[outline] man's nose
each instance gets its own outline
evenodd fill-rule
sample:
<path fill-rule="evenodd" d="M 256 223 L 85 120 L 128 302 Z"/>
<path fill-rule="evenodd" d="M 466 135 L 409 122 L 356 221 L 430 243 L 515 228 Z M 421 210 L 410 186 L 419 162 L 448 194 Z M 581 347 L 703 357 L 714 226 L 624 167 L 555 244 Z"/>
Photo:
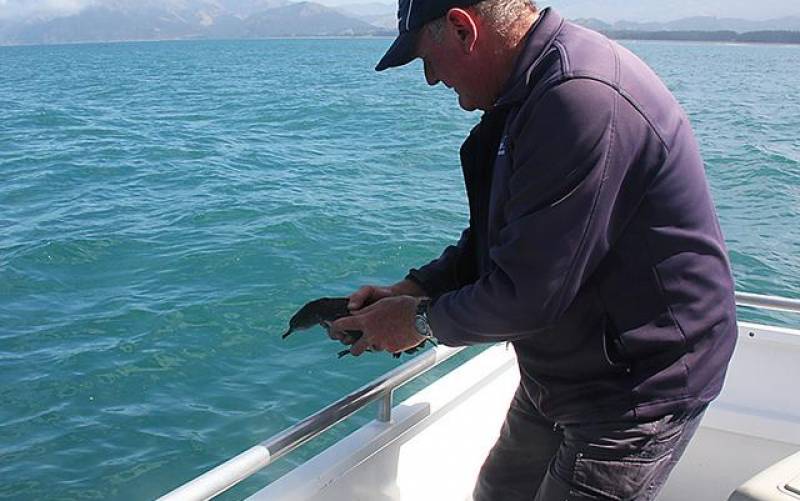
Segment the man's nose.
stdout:
<path fill-rule="evenodd" d="M 423 59 L 423 64 L 425 77 L 428 85 L 433 86 L 440 82 L 437 78 L 436 78 L 432 69 L 427 61 Z"/>

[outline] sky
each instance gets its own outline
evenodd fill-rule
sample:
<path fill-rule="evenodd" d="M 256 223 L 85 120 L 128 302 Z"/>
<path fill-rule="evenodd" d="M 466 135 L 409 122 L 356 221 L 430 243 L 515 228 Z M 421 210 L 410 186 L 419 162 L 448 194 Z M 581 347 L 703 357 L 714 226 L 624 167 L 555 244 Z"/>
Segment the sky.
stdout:
<path fill-rule="evenodd" d="M 95 0 L 0 0 L 0 19 L 11 19 L 30 16 L 31 15 L 40 15 L 69 14 L 77 12 L 86 6 L 95 2 Z"/>
<path fill-rule="evenodd" d="M 635 21 L 652 21 L 661 22 L 696 16 L 706 16 L 755 20 L 763 20 L 789 16 L 800 16 L 800 0 L 759 0 L 755 3 L 751 0 L 539 0 L 536 2 L 542 6 L 551 5 L 569 18 L 587 18 L 591 17 L 611 22 L 622 20 Z"/>
<path fill-rule="evenodd" d="M 561 0 L 538 0 L 541 6 L 551 5 L 569 17 L 593 17 L 607 21 L 627 20 L 636 21 L 664 21 L 698 15 L 704 15 L 750 19 L 767 19 L 792 15 L 800 17 L 800 0 L 760 0 L 756 4 L 750 0 Z M 12 19 L 34 15 L 39 16 L 62 15 L 76 13 L 86 6 L 116 0 L 0 0 L 0 19 Z M 392 0 L 314 0 L 326 5 L 335 6 L 357 3 L 381 3 L 393 5 Z M 194 0 L 181 0 L 190 3 Z"/>

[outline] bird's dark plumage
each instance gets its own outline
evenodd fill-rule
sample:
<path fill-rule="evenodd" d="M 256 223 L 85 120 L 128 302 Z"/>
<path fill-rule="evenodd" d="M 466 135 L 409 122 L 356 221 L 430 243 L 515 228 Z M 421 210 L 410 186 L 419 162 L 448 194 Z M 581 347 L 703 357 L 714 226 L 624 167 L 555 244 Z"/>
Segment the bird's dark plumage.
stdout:
<path fill-rule="evenodd" d="M 305 305 L 290 319 L 289 328 L 282 337 L 285 338 L 297 330 L 305 330 L 325 322 L 332 322 L 341 318 L 352 315 L 347 307 L 348 302 L 348 298 L 321 298 L 310 302 Z"/>
<path fill-rule="evenodd" d="M 321 298 L 312 301 L 304 305 L 289 321 L 289 329 L 283 334 L 282 338 L 286 338 L 294 332 L 300 330 L 304 330 L 352 315 L 347 306 L 349 301 L 349 298 Z M 354 330 L 344 332 L 356 342 L 364 333 Z M 405 351 L 405 353 L 411 354 L 416 352 L 420 348 L 425 345 L 424 341 L 420 346 Z M 340 358 L 350 353 L 350 349 L 339 352 L 338 356 Z M 394 353 L 393 356 L 398 359 L 401 353 Z"/>

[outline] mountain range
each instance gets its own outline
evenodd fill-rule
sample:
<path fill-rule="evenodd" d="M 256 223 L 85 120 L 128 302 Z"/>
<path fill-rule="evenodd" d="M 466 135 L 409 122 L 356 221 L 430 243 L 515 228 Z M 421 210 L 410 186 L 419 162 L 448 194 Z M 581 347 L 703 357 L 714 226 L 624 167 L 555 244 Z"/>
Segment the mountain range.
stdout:
<path fill-rule="evenodd" d="M 27 44 L 143 40 L 289 37 L 298 36 L 393 36 L 396 31 L 396 4 L 376 2 L 327 6 L 309 1 L 293 2 L 289 0 L 85 0 L 81 8 L 68 11 L 28 11 L 13 17 L 10 11 L 0 12 L 0 44 Z M 580 23 L 597 30 L 609 33 L 625 31 L 732 31 L 736 32 L 774 30 L 800 31 L 800 14 L 767 20 L 697 16 L 662 22 L 627 21 L 623 20 L 609 21 L 619 12 L 612 9 L 620 0 L 554 0 L 543 4 L 552 4 L 566 13 L 573 12 L 607 15 L 603 18 L 588 16 L 575 19 Z M 684 0 L 665 0 L 658 3 L 676 6 Z M 623 10 L 635 14 L 636 8 L 624 0 L 626 6 Z M 607 11 L 597 11 L 596 4 L 605 5 Z M 11 4 L 0 2 L 0 9 Z M 767 3 L 783 0 L 760 0 Z M 738 0 L 725 0 L 735 4 Z"/>
<path fill-rule="evenodd" d="M 601 19 L 609 23 L 626 20 L 641 23 L 650 21 L 662 23 L 684 18 L 699 17 L 726 17 L 750 20 L 766 20 L 800 15 L 800 3 L 796 0 L 759 0 L 755 2 L 750 0 L 582 0 L 536 0 L 541 7 L 552 6 L 569 19 L 588 18 Z"/>
<path fill-rule="evenodd" d="M 610 23 L 594 18 L 582 18 L 573 20 L 577 23 L 599 31 L 608 32 L 624 31 L 657 32 L 684 31 L 731 31 L 739 33 L 762 31 L 800 31 L 800 16 L 791 16 L 767 20 L 751 20 L 731 18 L 720 18 L 708 16 L 696 16 L 665 22 L 647 22 L 621 21 Z"/>
<path fill-rule="evenodd" d="M 19 19 L 0 18 L 0 44 L 62 43 L 104 41 L 224 38 L 250 38 L 312 36 L 357 36 L 391 34 L 388 30 L 362 19 L 357 15 L 312 2 L 291 2 L 287 0 L 107 0 L 100 3 L 92 4 L 77 12 L 64 15 L 30 16 Z"/>

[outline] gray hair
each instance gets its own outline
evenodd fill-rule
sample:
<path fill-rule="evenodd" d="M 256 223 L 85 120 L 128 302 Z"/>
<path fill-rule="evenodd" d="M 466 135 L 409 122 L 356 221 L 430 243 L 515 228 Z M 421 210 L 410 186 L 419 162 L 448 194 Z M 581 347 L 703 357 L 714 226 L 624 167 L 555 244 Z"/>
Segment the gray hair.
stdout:
<path fill-rule="evenodd" d="M 507 36 L 510 29 L 514 21 L 526 14 L 536 12 L 536 5 L 534 1 L 530 0 L 483 0 L 473 6 L 477 15 L 483 18 L 491 26 L 498 30 L 501 36 Z M 434 42 L 439 43 L 443 40 L 443 36 L 445 25 L 445 18 L 441 17 L 428 23 L 426 27 L 429 31 Z"/>

